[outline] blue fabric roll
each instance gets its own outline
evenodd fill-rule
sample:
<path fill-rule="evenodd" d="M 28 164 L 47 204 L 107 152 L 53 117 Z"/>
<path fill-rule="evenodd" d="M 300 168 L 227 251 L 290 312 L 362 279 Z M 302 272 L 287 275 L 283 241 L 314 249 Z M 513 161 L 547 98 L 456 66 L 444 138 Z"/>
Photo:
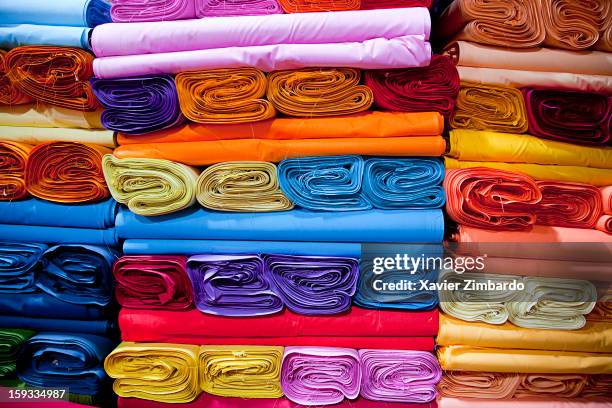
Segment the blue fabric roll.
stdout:
<path fill-rule="evenodd" d="M 281 189 L 286 196 L 297 205 L 303 208 L 313 210 L 339 211 L 364 210 L 372 208 L 371 204 L 365 199 L 361 193 L 364 165 L 363 159 L 358 156 L 334 156 L 330 157 L 308 157 L 283 160 L 278 166 L 278 175 Z"/>
<path fill-rule="evenodd" d="M 57 0 L 53 1 L 27 0 L 13 1 L 5 0 L 0 3 L 0 13 L 3 23 L 8 24 L 33 24 L 55 26 L 92 27 L 101 23 L 111 22 L 110 11 L 110 5 L 104 1 L 100 0 Z"/>
<path fill-rule="evenodd" d="M 107 335 L 113 333 L 116 329 L 116 323 L 106 320 L 71 320 L 39 318 L 35 318 L 19 316 L 0 316 L 0 327 L 5 327 L 36 330 L 36 331 L 42 331 L 67 332 L 96 334 L 101 335 Z"/>
<path fill-rule="evenodd" d="M 195 239 L 295 241 L 352 242 L 441 242 L 444 234 L 444 218 L 441 210 L 372 210 L 335 213 L 322 213 L 305 210 L 294 210 L 282 212 L 260 213 L 224 213 L 201 209 L 193 208 L 176 213 L 157 217 L 143 217 L 121 208 L 116 220 L 116 229 L 119 237 L 126 239 L 142 238 L 149 239 Z"/>
<path fill-rule="evenodd" d="M 84 27 L 54 26 L 23 24 L 0 24 L 0 48 L 7 49 L 15 48 L 19 46 L 36 45 L 58 46 L 80 48 L 90 50 L 89 40 L 91 29 Z"/>
<path fill-rule="evenodd" d="M 339 256 L 359 258 L 361 254 L 361 245 L 357 243 L 304 242 L 270 241 L 207 240 L 163 240 L 141 239 L 130 239 L 123 242 L 123 252 L 127 255 L 133 255 L 138 254 L 147 255 L 151 254 L 168 255 L 225 254 L 261 254 L 265 253 L 272 254 L 324 256 Z"/>
<path fill-rule="evenodd" d="M 47 246 L 43 244 L 8 242 L 0 242 L 0 293 L 28 293 L 36 290 L 34 281 L 36 272 L 40 267 L 40 259 Z M 6 328 L 12 326 L 2 326 Z"/>
<path fill-rule="evenodd" d="M 363 191 L 365 195 L 374 207 L 382 209 L 404 209 L 413 208 L 417 209 L 442 208 L 445 202 L 445 194 L 441 184 L 444 178 L 444 166 L 441 160 L 434 158 L 372 158 L 366 160 L 364 172 Z"/>
<path fill-rule="evenodd" d="M 95 229 L 77 228 L 70 228 L 39 226 L 0 224 L 0 237 L 7 240 L 19 242 L 42 242 L 50 244 L 78 244 L 93 245 L 117 247 L 119 243 L 116 230 L 112 228 L 99 230 Z"/>
<path fill-rule="evenodd" d="M 104 229 L 113 227 L 118 209 L 118 203 L 112 199 L 92 204 L 61 204 L 33 198 L 22 201 L 0 201 L 0 224 L 12 224 L 25 225 L 58 227 L 81 228 Z"/>
<path fill-rule="evenodd" d="M 69 388 L 70 392 L 77 394 L 94 395 L 101 391 L 104 386 L 109 380 L 103 369 L 104 358 L 115 348 L 113 342 L 104 337 L 86 334 L 51 333 L 41 332 L 29 339 L 21 348 L 17 362 L 17 373 L 19 378 L 30 386 L 38 387 Z"/>
<path fill-rule="evenodd" d="M 101 24 L 112 22 L 111 13 L 111 7 L 109 3 L 103 0 L 90 0 L 87 7 L 86 12 L 86 19 L 88 27 L 95 27 Z"/>
<path fill-rule="evenodd" d="M 86 320 L 90 319 L 99 320 L 105 318 L 106 311 L 98 305 L 80 305 L 66 302 L 40 291 L 32 293 L 14 294 L 4 296 L 0 296 L 0 315 L 15 316 L 20 316 L 40 318 Z"/>

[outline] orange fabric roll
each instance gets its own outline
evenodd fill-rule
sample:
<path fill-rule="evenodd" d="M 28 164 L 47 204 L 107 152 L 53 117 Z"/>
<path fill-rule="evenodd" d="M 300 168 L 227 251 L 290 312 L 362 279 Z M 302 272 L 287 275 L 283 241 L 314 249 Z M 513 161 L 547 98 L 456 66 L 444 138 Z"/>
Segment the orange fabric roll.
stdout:
<path fill-rule="evenodd" d="M 102 167 L 102 156 L 113 152 L 110 149 L 96 145 L 74 142 L 49 142 L 35 146 L 30 153 L 26 168 L 26 185 L 30 194 L 46 200 L 67 203 L 78 203 L 99 201 L 109 196 L 109 191 L 105 182 Z"/>
<path fill-rule="evenodd" d="M 361 0 L 340 0 L 336 1 L 332 0 L 278 0 L 279 3 L 285 13 L 294 13 L 317 12 L 334 11 L 357 10 L 361 7 Z"/>
<path fill-rule="evenodd" d="M 238 68 L 236 69 L 220 69 L 179 73 L 175 79 L 181 110 L 188 119 L 200 123 L 229 124 L 259 121 L 275 117 L 275 109 L 269 101 L 261 98 L 265 95 L 267 83 L 265 74 L 261 71 L 254 68 Z"/>
<path fill-rule="evenodd" d="M 8 69 L 5 62 L 7 51 L 3 50 L 0 50 L 0 104 L 9 105 L 15 105 L 27 103 L 31 101 L 30 97 L 21 92 L 18 88 L 14 86 L 7 74 Z"/>
<path fill-rule="evenodd" d="M 347 115 L 367 110 L 373 104 L 373 93 L 367 86 L 359 85 L 361 74 L 359 70 L 348 68 L 311 68 L 307 69 L 274 72 L 268 75 L 268 82 L 267 99 L 282 113 L 291 116 L 307 117 Z"/>
<path fill-rule="evenodd" d="M 514 394 L 514 398 L 544 398 L 548 397 L 571 398 L 576 398 L 580 396 L 589 382 L 590 375 L 570 374 L 527 374 L 521 376 L 521 381 Z"/>
<path fill-rule="evenodd" d="M 612 52 L 612 2 L 608 2 L 608 8 L 604 11 L 604 15 L 605 15 L 603 24 L 602 29 L 599 35 L 599 39 L 594 48 L 603 51 Z"/>
<path fill-rule="evenodd" d="M 84 50 L 75 48 L 48 46 L 24 46 L 12 49 L 6 56 L 6 63 L 10 80 L 24 93 L 32 98 L 49 104 L 71 109 L 86 111 L 96 110 L 99 106 L 88 81 L 93 75 L 93 55 Z"/>
<path fill-rule="evenodd" d="M 549 242 L 553 243 L 558 242 L 567 242 L 571 243 L 575 242 L 594 243 L 601 242 L 612 243 L 612 236 L 601 231 L 593 229 L 587 229 L 541 226 L 537 225 L 528 231 L 497 231 L 460 225 L 457 232 L 453 236 L 454 240 L 460 242 L 500 242 L 505 243 L 516 242 L 531 242 L 536 243 Z"/>
<path fill-rule="evenodd" d="M 135 144 L 120 146 L 113 152 L 118 158 L 137 157 L 166 159 L 190 165 L 200 166 L 230 161 L 259 161 L 278 162 L 287 158 L 311 156 L 323 156 L 352 154 L 365 155 L 392 156 L 440 156 L 445 150 L 445 141 L 441 136 L 436 137 L 374 138 L 313 139 L 291 140 L 273 140 L 251 139 L 180 143 L 167 143 Z"/>
<path fill-rule="evenodd" d="M 442 378 L 438 385 L 438 391 L 440 395 L 445 397 L 468 398 L 491 399 L 504 399 L 511 398 L 521 382 L 521 378 L 520 374 L 510 373 L 480 372 L 460 371 L 448 371 L 444 373 Z"/>
<path fill-rule="evenodd" d="M 345 138 L 387 138 L 417 136 L 436 136 L 442 134 L 444 127 L 444 118 L 438 112 L 421 112 L 415 113 L 370 111 L 348 116 L 315 118 L 307 120 L 295 118 L 277 118 L 266 121 L 245 124 L 221 125 L 197 124 L 193 123 L 183 126 L 149 133 L 142 135 L 127 135 L 119 133 L 117 137 L 118 144 L 163 143 L 226 140 L 255 138 L 253 139 L 280 140 Z"/>
<path fill-rule="evenodd" d="M 581 50 L 589 48 L 596 44 L 599 38 L 599 33 L 604 27 L 604 21 L 610 0 L 540 0 L 540 8 L 546 33 L 544 44 L 556 48 L 561 48 L 573 50 Z"/>
<path fill-rule="evenodd" d="M 602 203 L 600 189 L 590 185 L 579 183 L 547 181 L 537 181 L 536 183 L 542 193 L 542 200 L 535 206 L 533 210 L 537 218 L 537 224 L 544 225 L 577 228 L 594 228 L 596 225 L 602 213 Z"/>
<path fill-rule="evenodd" d="M 23 198 L 28 195 L 25 182 L 25 172 L 27 160 L 33 146 L 26 144 L 16 142 L 0 141 L 0 201 L 10 201 Z"/>

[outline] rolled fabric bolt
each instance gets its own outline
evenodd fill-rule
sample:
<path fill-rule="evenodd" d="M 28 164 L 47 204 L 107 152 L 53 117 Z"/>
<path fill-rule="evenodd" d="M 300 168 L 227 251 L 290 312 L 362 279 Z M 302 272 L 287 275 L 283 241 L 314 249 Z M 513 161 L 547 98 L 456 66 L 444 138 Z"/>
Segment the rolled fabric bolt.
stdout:
<path fill-rule="evenodd" d="M 7 242 L 0 242 L 0 293 L 22 293 L 33 292 L 35 289 L 35 273 L 40 267 L 40 259 L 43 253 L 47 248 L 46 244 Z"/>
<path fill-rule="evenodd" d="M 26 188 L 25 173 L 26 165 L 28 158 L 33 146 L 22 143 L 6 141 L 0 141 L 0 201 L 11 201 L 21 199 L 27 197 L 28 193 Z"/>

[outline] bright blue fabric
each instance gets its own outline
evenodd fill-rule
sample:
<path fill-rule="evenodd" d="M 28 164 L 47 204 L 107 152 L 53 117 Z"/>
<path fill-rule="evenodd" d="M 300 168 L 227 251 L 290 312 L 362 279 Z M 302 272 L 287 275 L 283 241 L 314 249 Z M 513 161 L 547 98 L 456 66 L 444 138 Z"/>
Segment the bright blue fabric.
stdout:
<path fill-rule="evenodd" d="M 110 14 L 110 4 L 100 0 L 56 0 L 52 1 L 36 0 L 24 0 L 14 1 L 4 0 L 0 2 L 0 15 L 4 24 L 33 24 L 55 26 L 94 27 L 95 25 L 111 21 Z"/>
<path fill-rule="evenodd" d="M 57 227 L 18 225 L 0 224 L 0 237 L 7 240 L 19 242 L 42 242 L 50 244 L 73 244 L 71 243 L 90 245 L 108 246 L 115 247 L 119 244 L 115 229 L 112 228 L 106 229 L 67 228 Z"/>
<path fill-rule="evenodd" d="M 89 40 L 91 29 L 84 27 L 54 26 L 24 24 L 14 25 L 0 24 L 0 48 L 7 49 L 11 49 L 20 46 L 36 45 L 57 46 L 80 48 L 90 50 Z"/>
<path fill-rule="evenodd" d="M 0 293 L 28 293 L 36 290 L 34 281 L 35 273 L 40 267 L 40 260 L 43 253 L 47 248 L 45 244 L 6 242 L 0 242 Z M 2 326 L 6 328 L 12 326 Z"/>
<path fill-rule="evenodd" d="M 114 322 L 106 320 L 69 320 L 46 318 L 35 318 L 19 316 L 0 316 L 0 327 L 5 327 L 25 329 L 29 329 L 39 331 L 51 331 L 63 333 L 64 332 L 85 333 L 103 335 L 108 335 L 116 330 L 116 326 Z"/>
<path fill-rule="evenodd" d="M 55 297 L 43 292 L 35 292 L 33 293 L 20 293 L 0 296 L 0 315 L 33 317 L 40 318 L 75 319 L 75 320 L 102 319 L 105 317 L 106 311 L 98 305 L 81 305 L 65 302 Z"/>

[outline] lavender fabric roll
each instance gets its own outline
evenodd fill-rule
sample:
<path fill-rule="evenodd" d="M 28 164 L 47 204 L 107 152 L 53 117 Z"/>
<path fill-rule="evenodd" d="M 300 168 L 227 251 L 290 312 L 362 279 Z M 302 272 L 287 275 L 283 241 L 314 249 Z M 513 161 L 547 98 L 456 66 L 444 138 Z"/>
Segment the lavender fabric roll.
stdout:
<path fill-rule="evenodd" d="M 283 302 L 272 290 L 271 285 L 263 271 L 264 267 L 264 262 L 258 255 L 231 256 L 219 255 L 198 255 L 190 257 L 187 263 L 187 271 L 193 286 L 196 306 L 201 312 L 225 316 L 254 316 L 272 314 L 283 310 Z"/>
<path fill-rule="evenodd" d="M 424 403 L 432 401 L 436 398 L 436 384 L 441 380 L 441 369 L 434 355 L 428 352 L 420 351 L 392 350 L 381 350 L 361 349 L 359 353 L 362 375 L 360 395 L 367 399 L 378 401 L 412 403 Z"/>
<path fill-rule="evenodd" d="M 355 399 L 358 395 L 362 376 L 358 353 L 355 349 L 323 347 L 286 347 L 281 367 L 281 387 L 286 397 L 297 404 L 310 405 L 329 405 L 341 402 L 344 398 Z"/>
<path fill-rule="evenodd" d="M 353 258 L 301 256 L 269 255 L 264 255 L 266 277 L 271 283 L 275 291 L 291 312 L 307 315 L 323 315 L 336 314 L 348 310 L 351 304 L 352 297 L 355 293 L 359 274 L 358 261 Z"/>
<path fill-rule="evenodd" d="M 258 15 L 279 14 L 284 12 L 276 0 L 196 0 L 195 8 L 197 17 L 222 17 L 248 15 Z"/>
<path fill-rule="evenodd" d="M 102 124 L 108 129 L 129 134 L 139 134 L 171 127 L 183 121 L 183 117 L 180 110 L 177 91 L 173 78 L 167 75 L 132 78 L 126 78 L 111 80 L 94 78 L 90 81 L 95 95 L 105 109 L 101 117 Z"/>
<path fill-rule="evenodd" d="M 323 12 L 256 16 L 220 17 L 213 19 L 201 19 L 182 21 L 150 22 L 126 24 L 106 24 L 98 27 L 93 31 L 91 41 L 93 51 L 97 57 L 134 55 L 240 47 L 282 44 L 316 44 L 360 42 L 377 38 L 391 39 L 411 35 L 419 35 L 424 41 L 429 38 L 431 22 L 428 10 L 424 8 L 405 8 L 403 9 L 346 11 L 333 13 Z"/>

